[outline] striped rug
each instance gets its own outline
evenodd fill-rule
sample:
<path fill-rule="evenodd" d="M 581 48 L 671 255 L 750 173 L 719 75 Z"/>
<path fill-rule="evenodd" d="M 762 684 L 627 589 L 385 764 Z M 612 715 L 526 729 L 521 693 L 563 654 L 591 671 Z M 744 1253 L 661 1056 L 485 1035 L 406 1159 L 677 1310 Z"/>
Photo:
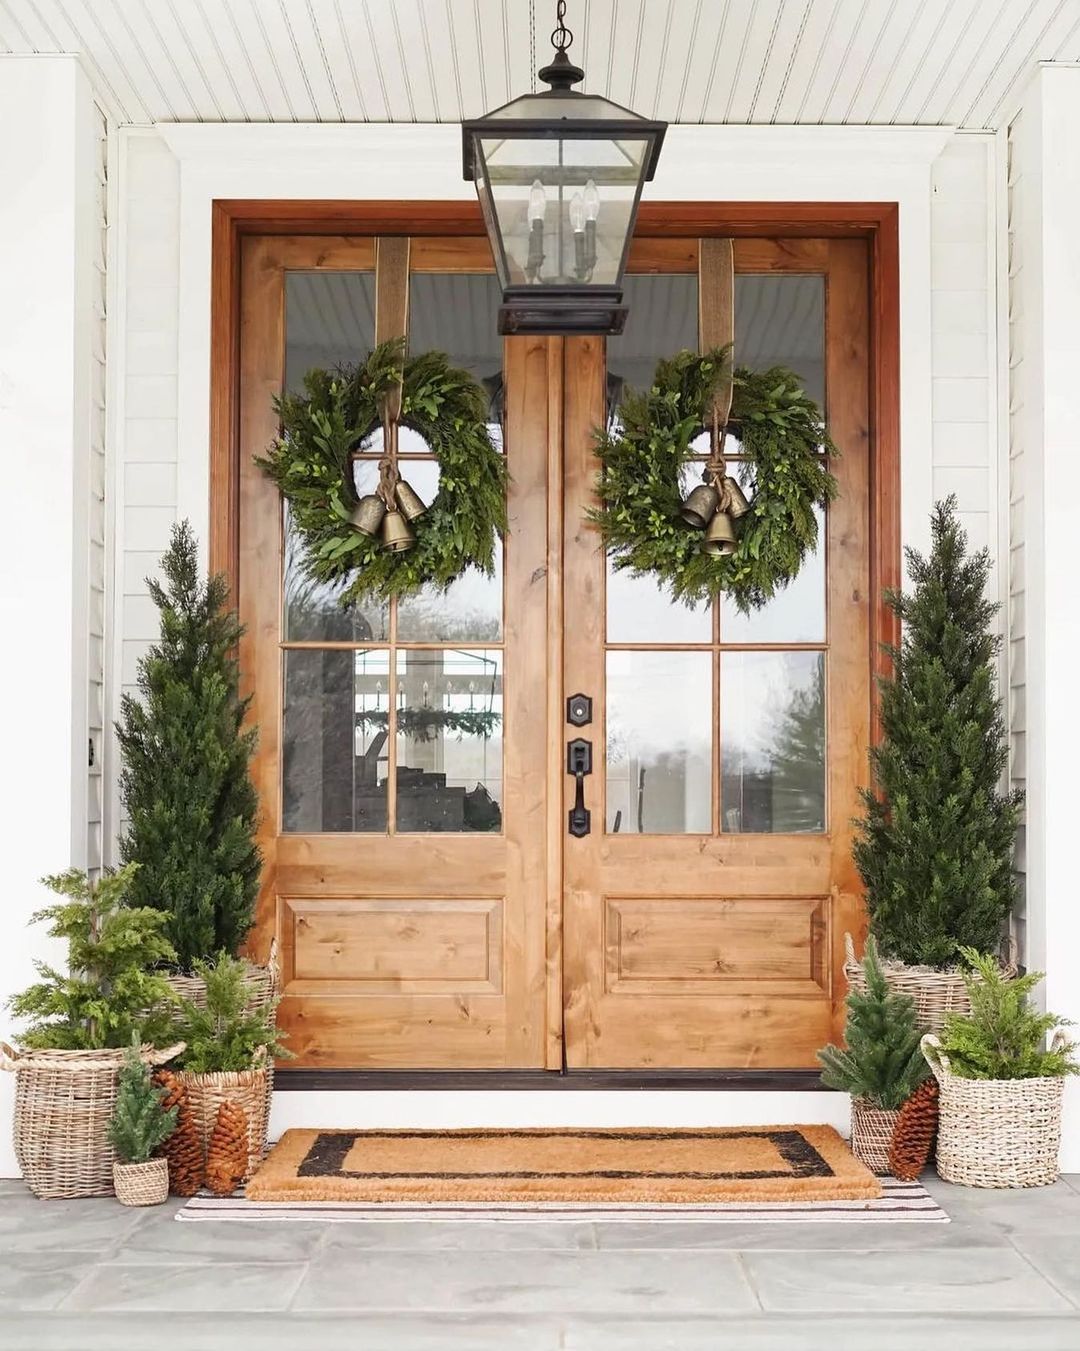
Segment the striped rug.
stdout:
<path fill-rule="evenodd" d="M 482 1221 L 511 1222 L 588 1222 L 787 1223 L 823 1222 L 858 1223 L 949 1223 L 949 1217 L 920 1184 L 882 1178 L 882 1196 L 866 1200 L 750 1203 L 733 1202 L 685 1205 L 530 1203 L 425 1204 L 330 1201 L 260 1202 L 247 1200 L 242 1194 L 227 1199 L 203 1193 L 189 1200 L 174 1216 L 179 1221 L 299 1222 L 344 1223 Z"/>

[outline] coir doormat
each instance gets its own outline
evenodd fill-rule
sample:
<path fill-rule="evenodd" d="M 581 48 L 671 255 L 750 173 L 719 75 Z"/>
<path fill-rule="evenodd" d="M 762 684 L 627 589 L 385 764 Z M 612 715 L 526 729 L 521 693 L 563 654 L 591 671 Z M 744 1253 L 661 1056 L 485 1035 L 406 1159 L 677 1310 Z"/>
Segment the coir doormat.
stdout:
<path fill-rule="evenodd" d="M 669 1129 L 639 1128 L 612 1130 L 573 1128 L 367 1131 L 289 1129 L 247 1185 L 246 1194 L 250 1201 L 340 1201 L 378 1203 L 488 1203 L 685 1204 L 739 1201 L 781 1202 L 871 1199 L 881 1196 L 881 1183 L 852 1153 L 831 1126 L 783 1126 Z"/>

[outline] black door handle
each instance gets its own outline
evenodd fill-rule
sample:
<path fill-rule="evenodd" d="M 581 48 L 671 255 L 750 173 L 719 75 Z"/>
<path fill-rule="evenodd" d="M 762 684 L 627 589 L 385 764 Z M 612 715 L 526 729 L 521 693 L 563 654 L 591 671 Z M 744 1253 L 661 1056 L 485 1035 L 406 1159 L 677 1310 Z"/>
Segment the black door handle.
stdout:
<path fill-rule="evenodd" d="M 584 792 L 584 778 L 592 772 L 592 743 L 582 738 L 574 738 L 567 744 L 567 772 L 575 777 L 575 802 L 568 815 L 568 827 L 570 835 L 580 838 L 589 834 L 591 827 L 591 812 L 585 807 Z"/>

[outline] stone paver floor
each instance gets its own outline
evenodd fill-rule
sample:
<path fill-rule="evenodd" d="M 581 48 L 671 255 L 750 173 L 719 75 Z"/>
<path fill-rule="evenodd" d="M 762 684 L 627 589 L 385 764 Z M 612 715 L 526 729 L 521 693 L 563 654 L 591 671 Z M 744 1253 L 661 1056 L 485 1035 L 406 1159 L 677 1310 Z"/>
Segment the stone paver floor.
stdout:
<path fill-rule="evenodd" d="M 8 1351 L 139 1351 L 162 1345 L 173 1351 L 307 1351 L 705 1351 L 925 1351 L 1080 1351 L 1080 1182 L 1080 1175 L 1028 1192 L 985 1192 L 950 1187 L 930 1177 L 926 1183 L 953 1217 L 951 1225 L 703 1225 L 603 1223 L 381 1223 L 372 1225 L 175 1223 L 176 1202 L 143 1211 L 125 1209 L 110 1199 L 41 1203 L 16 1182 L 0 1182 L 0 1348 Z"/>

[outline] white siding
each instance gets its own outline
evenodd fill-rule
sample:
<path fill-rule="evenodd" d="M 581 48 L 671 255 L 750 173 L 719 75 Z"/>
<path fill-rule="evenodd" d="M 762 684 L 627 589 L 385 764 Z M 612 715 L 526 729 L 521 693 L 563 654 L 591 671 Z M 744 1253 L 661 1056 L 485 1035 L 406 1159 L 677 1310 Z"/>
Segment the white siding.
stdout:
<path fill-rule="evenodd" d="M 1030 305 L 1025 308 L 1024 235 L 1032 223 L 1025 220 L 1024 165 L 1026 156 L 1024 115 L 1021 111 L 1009 126 L 1006 148 L 1008 272 L 1007 294 L 1008 370 L 1008 539 L 1009 545 L 1008 578 L 1009 635 L 1008 658 L 1010 750 L 1010 775 L 1012 786 L 1027 789 L 1027 653 L 1025 506 L 1025 461 L 1032 453 L 1027 432 L 1028 372 L 1025 366 Z M 1016 862 L 1024 895 L 1016 920 L 1018 946 L 1024 952 L 1026 923 L 1027 824 L 1024 820 L 1018 832 Z"/>
<path fill-rule="evenodd" d="M 106 114 L 94 104 L 95 154 L 92 165 L 92 196 L 96 238 L 93 262 L 91 365 L 88 441 L 89 469 L 89 503 L 86 581 L 88 593 L 87 622 L 88 659 L 87 750 L 87 827 L 86 858 L 88 871 L 95 876 L 103 864 L 103 774 L 105 707 L 106 583 L 107 574 L 106 451 L 107 272 L 109 247 L 108 192 L 109 129 Z"/>

